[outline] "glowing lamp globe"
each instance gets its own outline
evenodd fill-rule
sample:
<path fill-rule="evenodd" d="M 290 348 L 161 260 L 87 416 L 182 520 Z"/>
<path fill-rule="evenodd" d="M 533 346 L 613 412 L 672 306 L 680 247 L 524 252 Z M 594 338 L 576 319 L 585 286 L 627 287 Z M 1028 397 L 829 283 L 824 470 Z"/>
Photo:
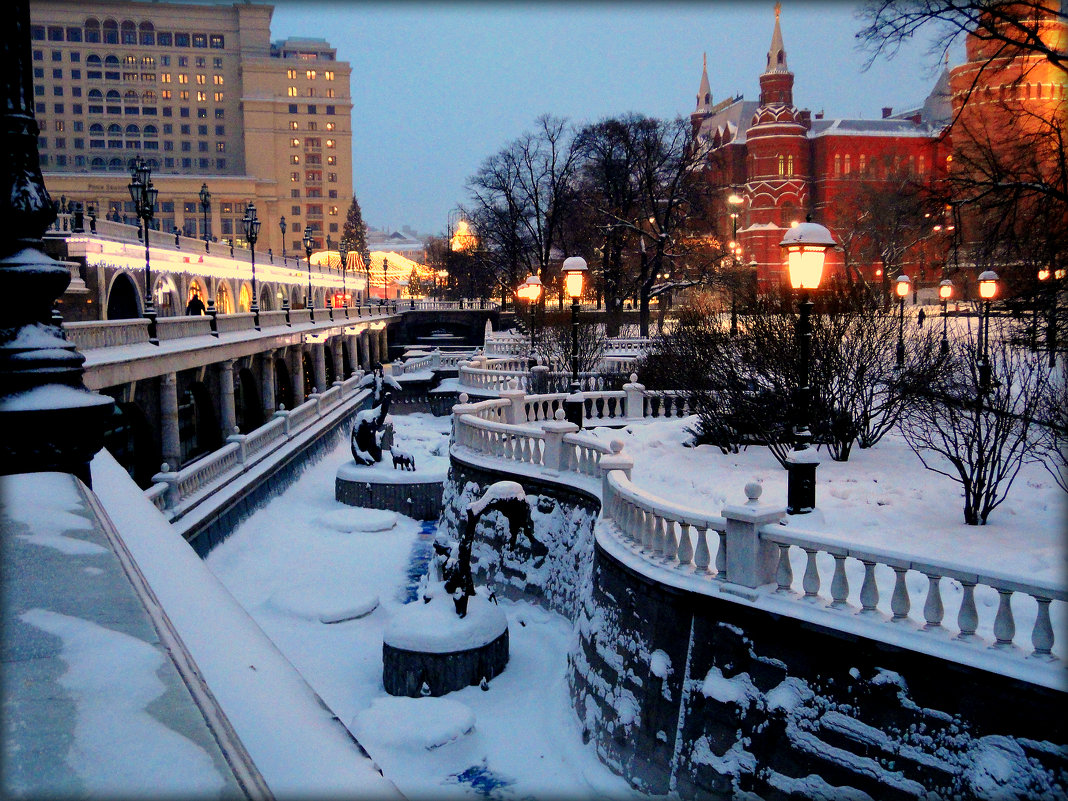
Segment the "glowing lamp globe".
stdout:
<path fill-rule="evenodd" d="M 902 274 L 896 280 L 895 290 L 898 297 L 900 298 L 904 298 L 908 295 L 910 288 L 910 277 L 906 275 Z"/>
<path fill-rule="evenodd" d="M 789 229 L 780 244 L 786 255 L 791 285 L 795 289 L 816 289 L 820 285 L 827 250 L 837 244 L 827 228 L 817 223 L 806 222 L 797 224 Z"/>
<path fill-rule="evenodd" d="M 565 284 L 565 291 L 570 298 L 575 299 L 581 297 L 583 289 L 584 276 L 587 269 L 586 261 L 581 257 L 573 256 L 565 259 L 562 268 L 564 274 Z"/>
<path fill-rule="evenodd" d="M 1047 268 L 1040 268 L 1037 273 L 1037 277 L 1039 281 L 1045 281 L 1049 279 L 1050 275 L 1050 270 Z"/>
<path fill-rule="evenodd" d="M 953 282 L 949 279 L 943 279 L 939 285 L 939 296 L 941 300 L 945 301 L 952 297 L 953 291 Z"/>
<path fill-rule="evenodd" d="M 539 299 L 542 292 L 543 284 L 539 276 L 531 274 L 524 283 L 526 290 L 525 298 L 535 303 Z"/>
<path fill-rule="evenodd" d="M 998 285 L 998 275 L 992 271 L 984 271 L 979 277 L 979 296 L 985 300 L 989 300 L 996 296 Z"/>

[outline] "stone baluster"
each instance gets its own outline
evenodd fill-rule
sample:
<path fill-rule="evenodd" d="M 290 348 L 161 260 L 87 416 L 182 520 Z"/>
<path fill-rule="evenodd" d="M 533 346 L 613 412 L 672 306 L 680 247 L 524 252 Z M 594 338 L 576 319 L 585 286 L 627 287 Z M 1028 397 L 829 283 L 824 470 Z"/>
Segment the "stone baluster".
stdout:
<path fill-rule="evenodd" d="M 1051 657 L 1051 652 L 1054 642 L 1054 633 L 1051 623 L 1049 610 L 1052 599 L 1040 596 L 1035 596 L 1038 607 L 1036 620 L 1032 632 L 1032 640 L 1033 652 L 1034 656 Z"/>
<path fill-rule="evenodd" d="M 725 580 L 727 567 L 726 558 L 726 531 L 717 531 L 717 541 L 718 545 L 715 560 L 715 567 L 717 574 L 717 579 Z"/>
<path fill-rule="evenodd" d="M 875 562 L 861 559 L 864 569 L 864 578 L 862 583 L 860 595 L 861 605 L 861 613 L 872 613 L 876 612 L 879 599 L 879 593 L 877 584 L 875 578 Z"/>
<path fill-rule="evenodd" d="M 924 572 L 928 580 L 928 591 L 923 610 L 925 621 L 924 630 L 940 628 L 944 613 L 944 608 L 940 590 L 940 575 L 933 572 Z"/>
<path fill-rule="evenodd" d="M 903 620 L 908 617 L 911 605 L 906 583 L 906 577 L 907 567 L 891 566 L 895 574 L 895 581 L 891 601 L 892 621 L 896 621 Z"/>
<path fill-rule="evenodd" d="M 710 561 L 710 554 L 707 541 L 707 527 L 697 526 L 697 533 L 698 537 L 694 557 L 695 573 L 708 573 Z"/>
<path fill-rule="evenodd" d="M 692 526 L 688 523 L 680 521 L 679 525 L 680 531 L 679 545 L 676 554 L 677 560 L 680 566 L 686 566 L 690 564 L 694 554 L 691 538 L 691 534 Z"/>
<path fill-rule="evenodd" d="M 721 512 L 726 521 L 725 575 L 727 581 L 747 587 L 754 588 L 773 581 L 775 573 L 775 545 L 761 537 L 759 529 L 764 525 L 780 522 L 785 515 L 785 509 L 759 504 L 762 487 L 758 482 L 751 482 L 745 485 L 746 505 L 726 505 Z"/>
<path fill-rule="evenodd" d="M 832 601 L 830 606 L 836 608 L 845 606 L 847 602 L 849 590 L 848 581 L 845 568 L 846 554 L 833 553 L 834 563 L 834 571 L 831 584 L 831 593 Z"/>
<path fill-rule="evenodd" d="M 778 560 L 776 572 L 776 576 L 777 592 L 787 592 L 791 591 L 793 579 L 793 573 L 790 561 L 790 548 L 789 544 L 783 543 L 777 543 L 778 547 Z"/>
<path fill-rule="evenodd" d="M 999 598 L 998 610 L 995 616 L 993 631 L 995 638 L 995 647 L 1006 648 L 1012 645 L 1015 634 L 1015 624 L 1011 607 L 1011 598 L 1014 591 L 998 588 Z"/>

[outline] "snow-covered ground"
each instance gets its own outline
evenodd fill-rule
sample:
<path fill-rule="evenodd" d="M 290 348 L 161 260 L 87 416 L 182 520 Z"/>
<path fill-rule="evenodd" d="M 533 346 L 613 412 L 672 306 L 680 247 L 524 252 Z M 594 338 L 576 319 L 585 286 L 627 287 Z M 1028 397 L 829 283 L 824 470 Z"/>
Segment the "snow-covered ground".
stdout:
<path fill-rule="evenodd" d="M 507 669 L 483 690 L 473 687 L 439 698 L 396 698 L 386 695 L 381 682 L 383 631 L 402 604 L 409 600 L 424 566 L 434 526 L 387 513 L 353 509 L 334 501 L 334 473 L 351 459 L 346 442 L 306 472 L 294 486 L 255 514 L 208 556 L 207 564 L 360 741 L 389 778 L 410 798 L 491 796 L 495 798 L 634 797 L 633 790 L 598 761 L 591 745 L 583 745 L 580 727 L 569 705 L 565 675 L 572 630 L 566 619 L 527 604 L 502 602 L 509 621 L 511 658 Z M 1028 577 L 1062 581 L 1066 564 L 1063 530 L 1068 501 L 1039 465 L 1026 465 L 1006 502 L 994 511 L 987 527 L 964 526 L 958 485 L 923 468 L 901 439 L 890 436 L 872 450 L 854 452 L 848 463 L 823 462 L 818 471 L 817 510 L 803 519 L 805 527 L 900 551 L 916 550 Z M 713 447 L 685 448 L 687 420 L 596 431 L 604 439 L 622 439 L 635 461 L 635 483 L 665 498 L 718 512 L 724 504 L 744 502 L 743 485 L 755 479 L 764 483 L 762 502 L 785 504 L 786 474 L 763 447 L 726 457 Z M 418 464 L 434 470 L 451 421 L 426 415 L 394 415 L 398 445 L 414 455 Z"/>

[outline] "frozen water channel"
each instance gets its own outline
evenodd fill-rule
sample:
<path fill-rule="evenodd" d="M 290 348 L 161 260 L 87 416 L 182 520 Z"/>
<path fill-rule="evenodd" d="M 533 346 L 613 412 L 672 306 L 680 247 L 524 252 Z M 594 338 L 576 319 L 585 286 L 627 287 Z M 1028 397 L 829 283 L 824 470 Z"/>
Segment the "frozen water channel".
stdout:
<path fill-rule="evenodd" d="M 473 687 L 438 698 L 398 698 L 387 695 L 382 685 L 382 633 L 397 610 L 414 597 L 415 586 L 425 567 L 435 527 L 393 513 L 350 508 L 334 500 L 334 475 L 339 465 L 351 459 L 347 441 L 308 470 L 291 488 L 253 515 L 207 557 L 208 565 L 365 748 L 386 775 L 409 798 L 638 798 L 628 784 L 599 763 L 591 745 L 582 744 L 581 728 L 570 707 L 565 675 L 572 630 L 566 619 L 532 605 L 501 601 L 509 622 L 510 660 L 507 669 L 483 690 Z M 418 470 L 446 468 L 449 417 L 394 415 L 398 445 L 414 455 Z"/>

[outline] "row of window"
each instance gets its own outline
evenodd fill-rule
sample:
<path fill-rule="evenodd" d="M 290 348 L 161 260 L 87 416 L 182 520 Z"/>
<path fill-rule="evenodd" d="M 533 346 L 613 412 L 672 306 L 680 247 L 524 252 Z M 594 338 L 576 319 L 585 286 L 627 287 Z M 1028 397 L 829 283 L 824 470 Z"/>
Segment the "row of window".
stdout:
<path fill-rule="evenodd" d="M 314 137 L 305 137 L 304 142 L 304 146 L 306 150 L 316 150 L 321 149 L 323 142 L 322 138 Z M 325 142 L 327 150 L 336 148 L 336 140 L 332 138 L 327 138 Z M 301 138 L 293 137 L 290 141 L 291 147 L 295 148 L 301 146 Z M 291 163 L 299 163 L 295 161 Z"/>
<path fill-rule="evenodd" d="M 316 121 L 306 121 L 306 129 L 309 131 L 317 131 L 318 129 Z M 336 123 L 332 121 L 325 122 L 325 130 L 330 133 L 336 129 Z M 299 130 L 299 122 L 295 120 L 291 120 L 289 124 L 290 130 L 296 131 Z"/>
<path fill-rule="evenodd" d="M 158 134 L 145 132 L 145 140 L 129 138 L 140 134 L 124 134 L 121 130 L 115 132 L 109 131 L 106 138 L 103 132 L 90 132 L 89 149 L 103 149 L 160 150 L 160 142 L 153 138 Z M 67 137 L 57 137 L 53 140 L 56 151 L 67 148 Z M 71 140 L 73 149 L 78 150 L 85 149 L 85 138 L 76 137 Z M 204 153 L 209 152 L 211 143 L 202 140 L 197 142 L 197 151 Z M 182 152 L 192 152 L 192 141 L 180 141 L 178 149 Z M 175 151 L 175 142 L 171 140 L 162 140 L 162 151 Z M 217 141 L 214 148 L 217 153 L 226 153 L 226 142 Z M 39 145 L 42 150 L 48 150 L 48 137 L 39 137 Z"/>
<path fill-rule="evenodd" d="M 222 103 L 225 99 L 225 93 L 221 91 L 209 92 L 205 90 L 178 90 L 177 99 L 184 101 L 196 100 L 198 102 L 207 102 L 211 100 L 217 103 Z M 137 93 L 133 90 L 128 90 L 123 101 L 128 104 L 139 102 Z M 100 90 L 94 89 L 89 91 L 88 96 L 91 104 L 95 98 L 100 103 L 104 98 Z M 159 95 L 162 100 L 175 100 L 175 93 L 169 89 L 163 89 Z M 52 97 L 65 97 L 65 88 L 60 85 L 53 85 Z M 154 103 L 156 99 L 154 91 L 147 90 L 142 97 L 143 102 L 149 102 Z M 115 90 L 110 90 L 107 95 L 108 102 L 119 103 L 119 93 Z M 37 83 L 34 87 L 35 97 L 45 97 L 45 87 Z M 71 87 L 71 97 L 82 97 L 82 91 L 80 87 Z M 124 113 L 121 108 L 108 109 L 107 113 L 112 114 Z M 102 109 L 90 107 L 90 113 L 104 113 Z M 139 112 L 135 109 L 124 112 L 135 115 Z"/>
<path fill-rule="evenodd" d="M 156 31 L 152 23 L 143 21 L 139 26 L 128 20 L 118 23 L 109 19 L 102 22 L 90 17 L 82 27 L 53 25 L 49 26 L 31 25 L 31 40 L 38 41 L 117 44 L 148 46 L 225 49 L 225 38 L 223 34 L 192 33 L 186 32 Z"/>
<path fill-rule="evenodd" d="M 59 168 L 71 166 L 83 168 L 87 166 L 92 170 L 124 172 L 128 172 L 128 159 L 114 157 L 107 159 L 99 156 L 89 157 L 82 155 L 77 155 L 70 157 L 64 154 L 53 155 L 41 154 L 40 159 L 41 166 L 46 169 L 52 166 Z M 223 158 L 212 159 L 206 158 L 178 158 L 168 157 L 163 159 L 163 164 L 166 169 L 177 169 L 188 170 L 193 169 L 208 170 L 214 168 L 223 172 L 227 167 L 227 160 Z M 153 160 L 154 169 L 160 169 L 158 160 Z"/>
<path fill-rule="evenodd" d="M 313 69 L 304 70 L 304 77 L 309 80 L 315 80 L 319 73 Z M 324 80 L 329 81 L 333 81 L 335 78 L 335 74 L 333 70 L 328 70 L 321 73 Z M 287 70 L 287 77 L 290 79 L 297 79 L 299 72 L 297 69 L 291 68 Z"/>
<path fill-rule="evenodd" d="M 839 177 L 852 174 L 854 163 L 851 154 L 834 154 L 834 176 Z M 925 174 L 927 170 L 927 163 L 925 155 L 921 154 L 919 156 L 909 155 L 907 159 L 907 172 L 912 173 Z M 863 173 L 868 171 L 869 165 L 866 154 L 858 154 L 856 161 L 857 172 Z M 897 168 L 897 164 L 886 164 L 884 172 L 888 173 Z"/>
<path fill-rule="evenodd" d="M 104 68 L 117 69 L 121 66 L 129 68 L 136 67 L 155 70 L 157 57 L 125 55 L 121 60 L 111 53 L 103 58 L 96 54 L 90 54 L 85 61 L 87 68 L 96 69 Z M 81 63 L 81 51 L 69 51 L 69 63 L 76 64 Z M 194 67 L 200 69 L 207 68 L 207 58 L 198 56 L 194 58 Z M 170 55 L 159 55 L 159 66 L 170 67 L 173 62 Z M 51 62 L 63 62 L 63 51 L 54 49 L 51 53 Z M 185 56 L 177 56 L 177 67 L 189 68 L 189 58 Z M 32 61 L 39 62 L 44 60 L 43 50 L 32 50 Z M 223 57 L 213 57 L 212 66 L 216 69 L 223 69 Z M 99 74 L 88 73 L 89 78 L 100 78 Z M 54 70 L 53 77 L 62 77 L 61 71 L 58 75 Z M 74 79 L 81 77 L 72 73 Z M 108 75 L 117 74 L 109 72 Z"/>
<path fill-rule="evenodd" d="M 293 86 L 287 87 L 287 97 L 298 97 L 303 96 L 310 97 L 318 97 L 315 87 L 308 87 L 303 95 L 299 92 L 297 87 Z M 323 96 L 327 98 L 336 98 L 336 93 L 333 88 L 326 88 L 324 92 Z"/>

